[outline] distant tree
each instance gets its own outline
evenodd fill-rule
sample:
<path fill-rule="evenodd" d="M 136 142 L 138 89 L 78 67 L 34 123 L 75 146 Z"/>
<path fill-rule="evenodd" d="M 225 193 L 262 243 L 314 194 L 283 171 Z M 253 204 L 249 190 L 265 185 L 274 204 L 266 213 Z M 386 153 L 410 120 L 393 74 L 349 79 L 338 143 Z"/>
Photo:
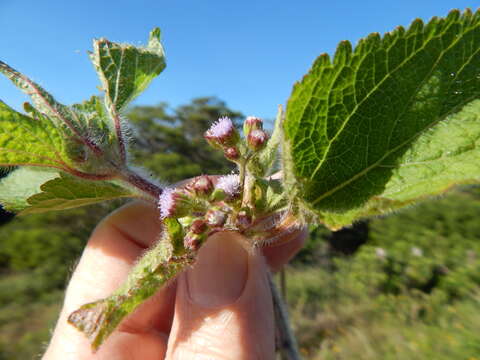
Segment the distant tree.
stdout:
<path fill-rule="evenodd" d="M 203 134 L 214 121 L 223 116 L 229 116 L 238 127 L 243 117 L 241 113 L 228 108 L 224 102 L 215 97 L 201 97 L 193 99 L 190 104 L 180 106 L 172 109 L 165 103 L 161 103 L 155 106 L 140 106 L 133 108 L 127 116 L 133 124 L 133 143 L 134 162 L 139 164 L 165 181 L 172 182 L 191 177 L 204 173 L 214 174 L 227 172 L 233 168 L 232 164 L 225 160 L 221 153 L 212 149 L 203 138 Z"/>
<path fill-rule="evenodd" d="M 4 210 L 2 206 L 0 204 L 0 226 L 6 223 L 12 219 L 14 215 Z M 9 168 L 1 167 L 0 168 L 0 179 L 7 175 L 9 171 Z M 1 264 L 1 259 L 0 262 Z"/>

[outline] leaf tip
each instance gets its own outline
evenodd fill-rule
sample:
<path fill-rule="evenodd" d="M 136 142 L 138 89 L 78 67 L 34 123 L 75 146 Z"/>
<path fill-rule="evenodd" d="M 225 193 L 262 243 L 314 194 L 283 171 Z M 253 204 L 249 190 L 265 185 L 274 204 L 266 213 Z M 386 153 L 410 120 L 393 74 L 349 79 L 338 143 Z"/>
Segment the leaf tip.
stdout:
<path fill-rule="evenodd" d="M 346 63 L 349 61 L 351 53 L 352 53 L 352 47 L 351 43 L 347 40 L 344 40 L 339 43 L 336 50 L 334 57 L 334 63 L 335 65 L 339 64 Z"/>
<path fill-rule="evenodd" d="M 458 9 L 452 9 L 448 14 L 446 18 L 446 21 L 455 21 L 459 19 L 461 15 L 461 11 Z M 468 10 L 470 9 L 466 9 L 464 13 L 464 14 L 468 14 Z"/>
<path fill-rule="evenodd" d="M 324 53 L 317 57 L 312 66 L 312 68 L 326 66 L 326 65 L 330 65 L 330 56 L 326 53 Z"/>
<path fill-rule="evenodd" d="M 82 306 L 82 307 L 70 314 L 67 321 L 77 329 L 85 334 L 91 343 L 92 351 L 96 351 L 102 343 L 104 339 L 102 332 L 102 326 L 104 321 L 108 303 L 104 300 L 94 302 Z"/>
<path fill-rule="evenodd" d="M 151 40 L 160 41 L 161 39 L 161 31 L 159 27 L 156 27 L 152 29 L 149 36 L 149 42 L 153 41 Z"/>

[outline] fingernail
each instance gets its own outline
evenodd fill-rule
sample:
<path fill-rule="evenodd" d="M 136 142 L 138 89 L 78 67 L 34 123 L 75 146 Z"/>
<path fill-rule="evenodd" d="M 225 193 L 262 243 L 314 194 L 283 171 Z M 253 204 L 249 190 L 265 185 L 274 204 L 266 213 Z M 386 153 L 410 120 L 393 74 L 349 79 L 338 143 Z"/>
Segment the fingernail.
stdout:
<path fill-rule="evenodd" d="M 227 305 L 236 301 L 242 293 L 248 276 L 248 254 L 242 245 L 240 235 L 233 233 L 226 233 L 224 232 L 213 235 L 200 250 L 197 261 L 192 269 L 187 270 L 187 281 L 189 293 L 193 302 L 206 307 L 219 307 Z"/>

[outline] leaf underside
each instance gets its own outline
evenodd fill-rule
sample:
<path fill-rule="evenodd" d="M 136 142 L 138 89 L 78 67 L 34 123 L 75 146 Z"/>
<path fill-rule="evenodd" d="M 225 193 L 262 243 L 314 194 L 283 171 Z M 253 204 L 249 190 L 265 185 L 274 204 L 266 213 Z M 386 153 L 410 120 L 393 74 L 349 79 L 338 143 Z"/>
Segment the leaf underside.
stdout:
<path fill-rule="evenodd" d="M 39 213 L 56 210 L 63 210 L 92 204 L 124 197 L 138 197 L 139 195 L 110 181 L 92 181 L 80 179 L 64 173 L 61 173 L 59 177 L 46 182 L 40 186 L 41 192 L 33 195 L 27 199 L 29 206 L 21 211 L 21 215 L 33 213 Z"/>
<path fill-rule="evenodd" d="M 94 50 L 90 57 L 100 78 L 105 95 L 106 105 L 110 112 L 112 106 L 116 113 L 120 111 L 146 88 L 154 78 L 162 72 L 166 66 L 164 51 L 160 41 L 160 30 L 157 28 L 150 33 L 150 38 L 147 47 L 142 48 L 127 44 L 120 44 L 101 39 L 94 41 Z"/>
<path fill-rule="evenodd" d="M 133 198 L 141 195 L 118 185 L 111 181 L 93 181 L 80 179 L 54 169 L 24 166 L 14 170 L 4 178 L 0 180 L 0 202 L 6 210 L 24 215 L 26 214 L 68 209 L 105 201 L 126 197 Z"/>
<path fill-rule="evenodd" d="M 12 212 L 18 212 L 30 206 L 27 199 L 36 194 L 41 192 L 40 187 L 43 183 L 56 178 L 60 176 L 58 171 L 51 169 L 47 169 L 36 167 L 21 167 L 10 172 L 7 176 L 0 180 L 0 193 L 1 195 L 0 202 L 5 209 Z"/>
<path fill-rule="evenodd" d="M 468 10 L 462 14 L 454 10 L 444 19 L 434 18 L 426 25 L 416 19 L 407 30 L 400 27 L 382 37 L 375 33 L 361 40 L 353 51 L 349 42 L 342 42 L 338 47 L 332 62 L 327 55 L 322 55 L 316 60 L 308 74 L 295 86 L 288 102 L 284 127 L 285 184 L 292 200 L 300 210 L 313 216 L 331 228 L 339 228 L 361 217 L 381 214 L 404 206 L 424 197 L 442 192 L 456 184 L 475 182 L 480 179 L 480 154 L 478 144 L 480 134 L 480 87 L 480 10 L 473 14 Z"/>

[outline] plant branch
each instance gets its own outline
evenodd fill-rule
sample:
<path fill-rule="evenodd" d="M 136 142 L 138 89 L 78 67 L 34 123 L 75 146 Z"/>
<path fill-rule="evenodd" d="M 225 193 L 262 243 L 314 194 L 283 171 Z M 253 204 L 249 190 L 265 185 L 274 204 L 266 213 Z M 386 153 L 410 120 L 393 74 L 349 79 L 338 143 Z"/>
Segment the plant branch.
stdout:
<path fill-rule="evenodd" d="M 156 203 L 163 191 L 162 187 L 156 184 L 141 176 L 135 172 L 129 169 L 125 169 L 119 174 L 119 178 L 123 181 L 127 183 L 140 190 L 144 194 L 146 198 L 151 200 Z"/>
<path fill-rule="evenodd" d="M 276 326 L 279 336 L 279 341 L 278 345 L 281 352 L 285 354 L 288 360 L 302 360 L 295 337 L 291 328 L 287 310 L 285 305 L 283 302 L 282 297 L 273 280 L 271 273 L 268 273 L 268 279 L 272 295 L 275 316 Z"/>

